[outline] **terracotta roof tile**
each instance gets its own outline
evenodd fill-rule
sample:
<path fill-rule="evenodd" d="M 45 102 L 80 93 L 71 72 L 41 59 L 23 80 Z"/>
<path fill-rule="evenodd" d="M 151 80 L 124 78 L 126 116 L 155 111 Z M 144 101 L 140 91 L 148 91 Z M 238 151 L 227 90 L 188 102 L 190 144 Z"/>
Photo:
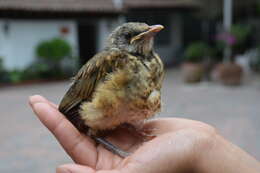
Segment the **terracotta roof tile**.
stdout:
<path fill-rule="evenodd" d="M 0 0 L 0 9 L 20 10 L 45 11 L 75 11 L 79 12 L 83 11 L 106 12 L 114 12 L 116 9 L 114 5 L 112 0 Z"/>
<path fill-rule="evenodd" d="M 121 0 L 0 0 L 0 9 L 9 10 L 17 10 L 40 11 L 53 11 L 57 12 L 61 11 L 62 12 L 66 11 L 71 12 L 120 12 L 120 4 Z M 123 0 L 123 9 L 140 8 L 151 8 L 172 7 L 198 7 L 198 0 Z"/>

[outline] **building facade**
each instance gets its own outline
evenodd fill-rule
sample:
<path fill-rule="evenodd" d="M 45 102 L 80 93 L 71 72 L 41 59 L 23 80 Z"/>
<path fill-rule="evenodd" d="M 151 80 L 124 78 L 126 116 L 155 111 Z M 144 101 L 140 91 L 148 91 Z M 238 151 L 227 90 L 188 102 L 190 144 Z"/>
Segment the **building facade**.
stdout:
<path fill-rule="evenodd" d="M 60 37 L 68 41 L 72 47 L 74 57 L 80 57 L 80 62 L 84 63 L 96 53 L 104 48 L 107 36 L 117 26 L 124 22 L 132 21 L 145 22 L 149 24 L 162 24 L 167 28 L 159 34 L 156 43 L 156 49 L 162 57 L 163 61 L 167 64 L 174 62 L 183 45 L 183 27 L 181 11 L 199 8 L 199 4 L 195 3 L 190 0 L 183 1 L 177 0 L 171 1 L 167 0 L 157 1 L 146 0 L 142 1 L 120 0 L 52 0 L 24 0 L 20 1 L 12 0 L 0 0 L 0 57 L 3 59 L 5 67 L 10 70 L 17 69 L 24 69 L 36 59 L 35 49 L 38 43 L 56 37 Z"/>

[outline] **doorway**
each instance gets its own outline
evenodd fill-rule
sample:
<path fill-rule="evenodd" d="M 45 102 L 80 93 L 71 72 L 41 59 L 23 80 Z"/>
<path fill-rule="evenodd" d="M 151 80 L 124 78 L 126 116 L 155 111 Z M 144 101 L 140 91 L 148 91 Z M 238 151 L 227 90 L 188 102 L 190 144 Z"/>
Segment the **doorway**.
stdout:
<path fill-rule="evenodd" d="M 78 25 L 78 34 L 79 48 L 80 64 L 82 65 L 84 64 L 96 54 L 96 50 L 97 50 L 96 46 L 97 42 L 97 27 L 95 24 L 91 23 L 87 23 L 79 22 Z"/>

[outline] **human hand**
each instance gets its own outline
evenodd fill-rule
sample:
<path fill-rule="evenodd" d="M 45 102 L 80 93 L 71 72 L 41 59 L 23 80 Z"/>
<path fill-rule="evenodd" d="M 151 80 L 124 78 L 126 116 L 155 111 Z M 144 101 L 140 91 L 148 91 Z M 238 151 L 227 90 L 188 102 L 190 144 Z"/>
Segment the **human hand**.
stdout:
<path fill-rule="evenodd" d="M 134 173 L 138 172 L 143 173 L 151 173 L 194 172 L 209 169 L 204 165 L 208 165 L 205 153 L 214 153 L 213 150 L 218 142 L 216 142 L 219 137 L 214 128 L 206 124 L 199 122 L 190 120 L 169 118 L 149 121 L 144 125 L 144 129 L 146 129 L 157 136 L 155 138 L 147 142 L 140 141 L 138 138 L 123 129 L 116 131 L 108 137 L 108 140 L 124 150 L 132 152 L 130 156 L 124 159 L 113 154 L 100 145 L 96 146 L 94 142 L 88 137 L 79 133 L 75 127 L 58 111 L 57 106 L 40 96 L 34 96 L 30 98 L 30 104 L 35 113 L 41 121 L 54 135 L 66 151 L 75 162 L 75 164 L 71 164 L 63 165 L 57 168 L 57 173 Z"/>

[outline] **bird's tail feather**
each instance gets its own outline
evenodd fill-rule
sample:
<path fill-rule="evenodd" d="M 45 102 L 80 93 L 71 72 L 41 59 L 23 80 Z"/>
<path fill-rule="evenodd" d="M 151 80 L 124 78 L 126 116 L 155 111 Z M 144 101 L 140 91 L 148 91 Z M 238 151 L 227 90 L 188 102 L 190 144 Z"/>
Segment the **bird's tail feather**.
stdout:
<path fill-rule="evenodd" d="M 67 111 L 65 111 L 59 108 L 59 111 L 64 114 L 67 119 L 81 132 L 85 134 L 87 134 L 89 128 L 86 124 L 85 126 L 84 120 L 82 120 L 79 114 L 80 107 L 79 109 L 80 104 Z"/>

